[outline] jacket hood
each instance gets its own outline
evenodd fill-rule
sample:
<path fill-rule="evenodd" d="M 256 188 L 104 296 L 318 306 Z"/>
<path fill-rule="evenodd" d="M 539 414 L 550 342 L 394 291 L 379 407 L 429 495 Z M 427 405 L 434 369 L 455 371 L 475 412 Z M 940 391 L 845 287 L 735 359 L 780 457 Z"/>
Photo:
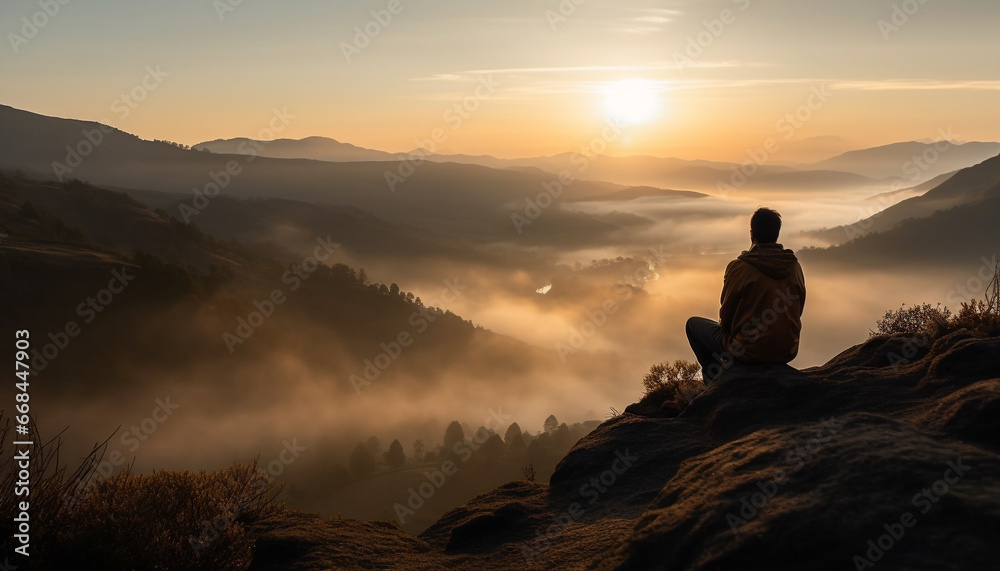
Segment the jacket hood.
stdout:
<path fill-rule="evenodd" d="M 792 250 L 783 248 L 781 244 L 774 243 L 770 244 L 756 244 L 748 251 L 744 251 L 738 258 L 772 279 L 783 279 L 792 274 L 797 264 L 797 258 Z"/>

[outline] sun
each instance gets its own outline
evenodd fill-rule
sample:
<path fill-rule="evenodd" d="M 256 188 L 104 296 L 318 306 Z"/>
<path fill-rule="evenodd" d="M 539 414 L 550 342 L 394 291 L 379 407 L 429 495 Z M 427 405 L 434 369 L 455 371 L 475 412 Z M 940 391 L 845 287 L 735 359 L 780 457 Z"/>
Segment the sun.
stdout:
<path fill-rule="evenodd" d="M 630 124 L 646 123 L 656 118 L 660 109 L 660 96 L 654 83 L 645 79 L 627 79 L 608 84 L 604 106 L 609 118 L 621 123 Z"/>

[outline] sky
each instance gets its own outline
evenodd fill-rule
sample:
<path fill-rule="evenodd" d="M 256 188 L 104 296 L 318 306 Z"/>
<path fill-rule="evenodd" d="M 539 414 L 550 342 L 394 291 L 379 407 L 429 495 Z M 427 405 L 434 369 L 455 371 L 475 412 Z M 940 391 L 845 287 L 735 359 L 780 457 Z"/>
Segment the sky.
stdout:
<path fill-rule="evenodd" d="M 738 161 L 773 137 L 792 159 L 795 147 L 821 146 L 820 154 L 906 140 L 935 139 L 943 129 L 963 140 L 1000 140 L 1000 114 L 990 113 L 1000 94 L 999 4 L 993 0 L 532 0 L 483 1 L 407 0 L 329 1 L 274 0 L 5 0 L 0 6 L 0 103 L 42 114 L 101 121 L 140 136 L 192 144 L 221 137 L 298 138 L 316 135 L 392 152 L 413 150 L 440 128 L 445 134 L 436 151 L 514 158 L 586 149 L 611 120 L 622 129 L 608 153 Z M 269 129 L 276 112 L 289 119 Z"/>

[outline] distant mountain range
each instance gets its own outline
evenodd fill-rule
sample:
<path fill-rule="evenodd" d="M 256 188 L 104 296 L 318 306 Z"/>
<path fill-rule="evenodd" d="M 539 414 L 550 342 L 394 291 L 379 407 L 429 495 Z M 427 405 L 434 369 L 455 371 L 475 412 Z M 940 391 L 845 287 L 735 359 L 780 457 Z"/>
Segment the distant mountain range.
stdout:
<path fill-rule="evenodd" d="M 847 142 L 835 137 L 818 137 L 789 145 L 789 156 L 779 156 L 780 161 L 763 164 L 748 185 L 753 188 L 786 189 L 819 189 L 876 185 L 881 181 L 904 182 L 911 186 L 977 163 L 1000 153 L 1000 143 L 986 142 L 950 143 L 905 142 L 846 152 L 818 162 L 792 165 L 792 150 L 799 149 L 795 154 L 841 148 Z M 726 181 L 737 164 L 726 162 L 640 156 L 623 157 L 604 156 L 587 161 L 588 165 L 580 177 L 589 180 L 604 180 L 632 186 L 679 186 L 699 190 L 714 191 L 720 181 Z M 192 148 L 227 154 L 246 154 L 252 152 L 272 158 L 299 158 L 336 162 L 404 160 L 413 153 L 392 153 L 359 147 L 324 137 L 310 137 L 301 140 L 281 139 L 273 141 L 256 141 L 248 139 L 215 140 L 197 144 Z M 581 154 L 563 153 L 551 156 L 514 159 L 502 159 L 486 155 L 427 154 L 429 161 L 479 165 L 491 168 L 518 169 L 532 168 L 554 173 L 566 170 L 575 172 L 581 164 Z"/>
<path fill-rule="evenodd" d="M 887 207 L 906 199 L 921 195 L 933 189 L 942 184 L 954 175 L 958 171 L 954 171 L 940 175 L 928 181 L 918 185 L 898 190 L 892 190 L 869 197 L 867 200 L 883 204 Z"/>
<path fill-rule="evenodd" d="M 637 187 L 677 186 L 711 193 L 718 192 L 719 184 L 732 184 L 733 171 L 741 165 L 725 162 L 644 156 L 619 157 L 611 156 L 586 157 L 579 153 L 564 153 L 551 156 L 514 159 L 503 159 L 485 155 L 443 154 L 427 154 L 417 150 L 406 153 L 391 153 L 363 148 L 321 137 L 312 137 L 301 140 L 280 139 L 273 141 L 259 141 L 248 139 L 217 140 L 193 145 L 194 149 L 226 154 L 256 154 L 263 157 L 308 159 L 336 162 L 375 161 L 402 161 L 414 156 L 422 156 L 431 162 L 482 166 L 490 168 L 523 171 L 540 171 L 554 175 L 568 171 L 584 181 L 606 181 Z M 878 187 L 882 182 L 871 177 L 827 168 L 804 170 L 778 164 L 766 164 L 756 168 L 746 184 L 747 188 L 777 190 L 823 190 L 850 187 Z"/>
<path fill-rule="evenodd" d="M 808 166 L 814 169 L 844 171 L 851 172 L 878 179 L 897 179 L 906 183 L 910 186 L 947 173 L 979 163 L 1000 153 L 1000 143 L 990 142 L 978 142 L 956 143 L 943 141 L 935 143 L 907 142 L 893 144 L 861 150 L 851 151 Z"/>
<path fill-rule="evenodd" d="M 646 198 L 685 198 L 690 199 L 705 198 L 707 195 L 701 193 L 689 191 L 665 189 L 645 186 L 638 186 L 624 189 L 610 194 L 602 198 L 602 200 L 609 201 L 628 201 Z"/>
<path fill-rule="evenodd" d="M 820 260 L 887 267 L 904 265 L 917 266 L 933 264 L 960 264 L 975 269 L 981 258 L 991 259 L 996 255 L 1000 236 L 1000 156 L 996 156 L 977 165 L 959 171 L 934 188 L 919 196 L 905 200 L 855 224 L 812 233 L 843 245 L 823 250 L 807 252 L 809 258 Z"/>
<path fill-rule="evenodd" d="M 405 154 L 399 153 L 395 154 L 361 147 L 324 137 L 315 136 L 302 139 L 279 139 L 271 141 L 261 141 L 247 138 L 219 139 L 201 143 L 191 146 L 196 150 L 204 150 L 221 154 L 248 154 L 252 152 L 261 156 L 275 158 L 310 159 L 334 162 L 395 161 L 405 159 Z"/>
<path fill-rule="evenodd" d="M 685 189 L 714 186 L 730 175 L 725 163 L 649 157 L 603 157 L 580 169 L 573 154 L 513 161 L 490 158 L 494 167 L 472 164 L 478 157 L 448 156 L 471 164 L 428 161 L 405 172 L 398 161 L 339 162 L 296 158 L 275 158 L 239 154 L 244 140 L 214 141 L 214 149 L 237 151 L 236 155 L 188 150 L 161 142 L 148 141 L 98 123 L 48 117 L 0 105 L 0 168 L 24 170 L 44 178 L 78 178 L 160 204 L 176 217 L 204 224 L 222 236 L 250 240 L 285 230 L 289 220 L 306 235 L 322 225 L 310 217 L 308 204 L 323 205 L 317 212 L 365 235 L 380 234 L 431 252 L 447 248 L 456 238 L 470 245 L 486 245 L 518 239 L 523 246 L 573 246 L 604 245 L 624 228 L 645 228 L 652 220 L 618 211 L 599 216 L 561 207 L 560 203 L 646 199 L 691 200 L 705 196 Z M 804 191 L 849 188 L 879 188 L 899 178 L 873 179 L 892 172 L 899 159 L 936 150 L 939 158 L 922 171 L 928 179 L 894 191 L 915 195 L 858 223 L 815 233 L 832 243 L 842 243 L 865 234 L 891 231 L 907 219 L 929 218 L 940 210 L 981 203 L 986 207 L 1000 177 L 1000 159 L 994 157 L 972 168 L 956 169 L 954 165 L 974 160 L 1000 147 L 997 143 L 971 143 L 949 146 L 930 143 L 903 143 L 848 153 L 812 166 L 854 168 L 867 174 L 835 170 L 800 170 L 787 166 L 764 166 L 741 190 L 766 188 Z M 288 156 L 311 149 L 315 156 L 394 156 L 323 138 L 271 142 L 264 148 Z M 558 195 L 537 211 L 546 213 L 530 231 L 518 236 L 510 216 L 524 213 L 546 190 L 558 187 Z M 203 215 L 215 197 L 270 199 L 270 203 L 215 202 L 216 212 Z M 621 180 L 662 179 L 683 184 L 610 183 L 591 180 L 587 177 Z M 558 183 L 556 172 L 569 169 L 576 176 L 567 184 Z M 876 195 L 874 199 L 889 205 L 904 195 Z M 939 233 L 942 245 L 960 231 Z"/>
<path fill-rule="evenodd" d="M 484 223 L 500 232 L 506 225 L 497 211 L 514 211 L 566 171 L 574 176 L 562 200 L 609 199 L 611 194 L 637 186 L 718 194 L 721 189 L 754 192 L 824 192 L 854 189 L 887 192 L 905 181 L 911 187 L 980 161 L 1000 151 L 999 143 L 969 143 L 949 146 L 930 164 L 906 165 L 915 156 L 933 156 L 934 144 L 910 142 L 849 152 L 811 165 L 789 166 L 773 162 L 752 168 L 752 175 L 743 179 L 736 163 L 641 156 L 624 157 L 598 156 L 587 158 L 577 153 L 518 159 L 463 155 L 432 155 L 398 186 L 409 191 L 389 193 L 387 178 L 409 169 L 402 162 L 408 155 L 363 148 L 324 137 L 255 141 L 244 138 L 208 141 L 192 147 L 212 152 L 193 152 L 164 143 L 148 141 L 98 123 L 48 117 L 0 105 L 0 167 L 30 170 L 45 176 L 58 168 L 60 176 L 81 178 L 104 186 L 186 193 L 210 183 L 209 174 L 225 167 L 227 155 L 240 155 L 241 173 L 225 191 L 235 196 L 277 196 L 297 200 L 355 206 L 388 220 L 436 224 L 457 215 L 456 208 L 463 202 L 461 218 L 489 215 L 491 221 L 475 220 L 477 235 Z M 579 229 L 587 236 L 612 230 L 614 226 L 593 225 L 592 219 Z M 562 212 L 558 216 L 577 217 L 581 215 Z M 841 146 L 842 140 L 822 143 Z M 469 202 L 481 202 L 470 210 Z"/>
<path fill-rule="evenodd" d="M 559 177 L 537 170 L 493 169 L 476 165 L 427 162 L 404 171 L 395 162 L 337 162 L 218 154 L 188 150 L 165 143 L 148 141 L 97 123 L 49 117 L 0 106 L 0 168 L 20 169 L 39 177 L 83 180 L 102 186 L 130 191 L 157 191 L 187 196 L 187 212 L 171 213 L 184 220 L 197 222 L 201 211 L 209 208 L 214 196 L 280 198 L 312 203 L 355 207 L 392 223 L 403 223 L 444 235 L 480 242 L 508 240 L 518 236 L 510 217 L 552 186 Z M 635 220 L 586 214 L 555 207 L 547 208 L 544 220 L 521 240 L 527 244 L 557 241 L 572 244 L 600 243 L 602 238 Z M 622 185 L 588 181 L 576 181 L 559 187 L 556 202 L 584 199 L 602 200 L 627 187 Z"/>

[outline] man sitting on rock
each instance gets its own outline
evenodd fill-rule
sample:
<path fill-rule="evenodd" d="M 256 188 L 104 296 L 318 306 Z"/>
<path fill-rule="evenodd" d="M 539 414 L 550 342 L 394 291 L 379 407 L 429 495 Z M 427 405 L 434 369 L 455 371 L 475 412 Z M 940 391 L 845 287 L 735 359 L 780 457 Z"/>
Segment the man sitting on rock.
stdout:
<path fill-rule="evenodd" d="M 687 321 L 686 332 L 691 346 L 702 368 L 704 381 L 707 385 L 737 363 L 753 365 L 788 363 L 797 356 L 801 326 L 801 318 L 806 295 L 803 272 L 794 253 L 777 242 L 781 226 L 780 213 L 767 208 L 760 208 L 753 215 L 750 222 L 751 248 L 729 264 L 725 273 L 719 322 L 694 316 Z"/>

